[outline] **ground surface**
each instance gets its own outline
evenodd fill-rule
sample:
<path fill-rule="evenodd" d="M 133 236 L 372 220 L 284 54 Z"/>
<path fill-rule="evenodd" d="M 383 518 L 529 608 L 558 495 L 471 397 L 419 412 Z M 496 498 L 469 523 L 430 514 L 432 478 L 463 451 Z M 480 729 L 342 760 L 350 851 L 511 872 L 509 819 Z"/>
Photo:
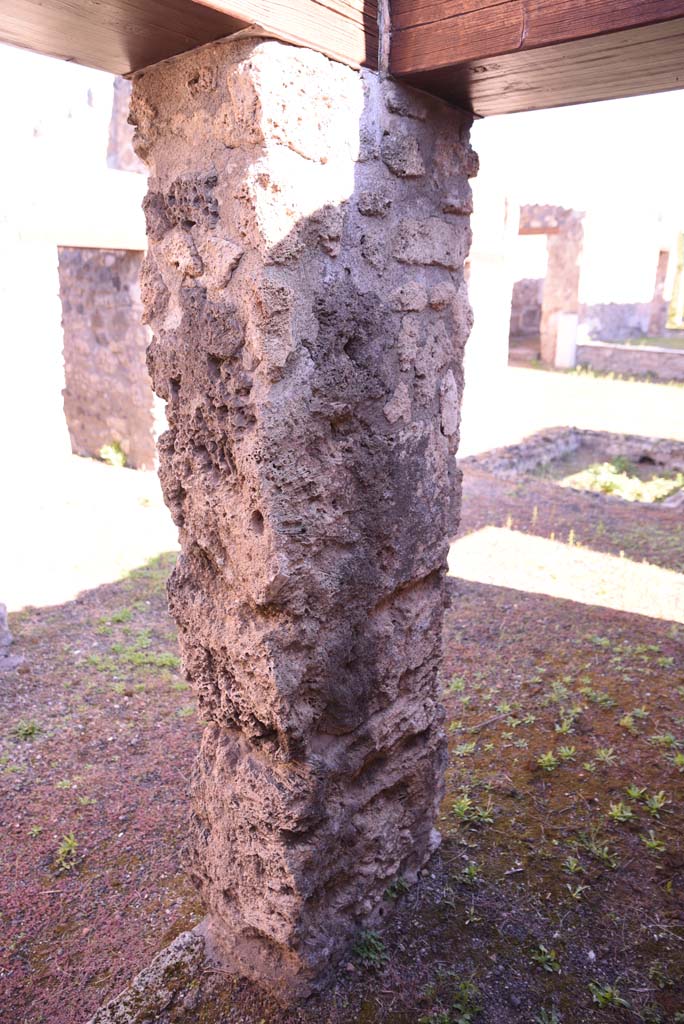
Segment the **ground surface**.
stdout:
<path fill-rule="evenodd" d="M 230 982 L 189 1015 L 194 1022 L 378 1024 L 514 1024 L 684 1020 L 684 932 L 684 611 L 681 600 L 684 565 L 684 524 L 681 510 L 653 509 L 560 488 L 550 480 L 503 481 L 470 469 L 465 479 L 462 531 L 450 556 L 453 602 L 447 622 L 443 679 L 451 750 L 440 852 L 415 890 L 387 894 L 396 911 L 379 945 L 365 937 L 326 997 L 298 1013 L 280 1012 L 248 986 Z M 174 630 L 165 610 L 164 583 L 173 554 L 114 583 L 92 588 L 67 604 L 27 608 L 10 617 L 24 665 L 0 678 L 0 750 L 1 884 L 0 1020 L 21 1024 L 81 1024 L 174 936 L 200 919 L 201 911 L 179 868 L 187 809 L 187 784 L 199 735 L 191 697 L 179 675 Z M 647 433 L 636 416 L 631 429 Z"/>

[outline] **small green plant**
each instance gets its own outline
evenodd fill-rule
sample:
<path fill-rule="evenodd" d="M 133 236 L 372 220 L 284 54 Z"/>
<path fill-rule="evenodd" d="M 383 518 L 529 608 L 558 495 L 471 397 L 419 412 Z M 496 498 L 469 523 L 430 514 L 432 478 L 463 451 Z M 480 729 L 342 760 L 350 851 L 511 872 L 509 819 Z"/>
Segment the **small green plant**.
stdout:
<path fill-rule="evenodd" d="M 476 748 L 476 741 L 470 741 L 462 744 L 454 748 L 453 753 L 455 757 L 463 758 L 472 754 Z"/>
<path fill-rule="evenodd" d="M 657 852 L 665 852 L 666 848 L 665 844 L 657 838 L 653 830 L 649 830 L 648 835 L 640 834 L 639 838 L 650 851 Z"/>
<path fill-rule="evenodd" d="M 119 442 L 115 441 L 110 444 L 103 445 L 100 449 L 99 456 L 102 461 L 113 467 L 123 468 L 126 464 L 126 457 Z"/>
<path fill-rule="evenodd" d="M 577 874 L 584 873 L 584 869 L 578 860 L 570 854 L 563 863 L 563 869 L 571 874 Z"/>
<path fill-rule="evenodd" d="M 58 873 L 66 872 L 71 870 L 76 866 L 77 858 L 78 843 L 73 832 L 70 832 L 62 838 L 57 850 L 55 860 L 55 866 Z"/>
<path fill-rule="evenodd" d="M 583 893 L 589 889 L 589 885 L 579 885 L 573 886 L 566 882 L 566 887 L 572 899 L 578 902 L 582 899 Z"/>
<path fill-rule="evenodd" d="M 569 691 L 565 681 L 569 680 L 554 680 L 551 684 L 549 697 L 548 699 L 554 703 L 561 703 L 569 697 Z"/>
<path fill-rule="evenodd" d="M 684 773 L 684 753 L 680 752 L 676 752 L 671 755 L 670 760 L 674 767 L 676 767 L 680 773 Z"/>
<path fill-rule="evenodd" d="M 462 870 L 460 878 L 463 883 L 469 886 L 475 885 L 479 879 L 481 871 L 479 865 L 475 862 L 471 862 Z"/>
<path fill-rule="evenodd" d="M 29 831 L 29 835 L 31 838 L 35 838 L 39 836 L 43 831 L 43 827 L 39 825 L 35 825 L 30 826 Z"/>
<path fill-rule="evenodd" d="M 132 608 L 126 607 L 114 612 L 111 617 L 111 623 L 125 623 L 130 621 L 133 615 Z"/>
<path fill-rule="evenodd" d="M 463 692 L 466 684 L 464 676 L 453 676 L 447 688 L 447 693 L 451 694 L 456 693 Z"/>
<path fill-rule="evenodd" d="M 590 982 L 588 987 L 592 995 L 593 1002 L 600 1008 L 629 1008 L 629 1003 L 620 994 L 616 986 L 612 985 L 600 985 L 595 982 Z"/>
<path fill-rule="evenodd" d="M 456 799 L 452 805 L 452 811 L 459 820 L 472 826 L 491 824 L 493 820 L 494 807 L 491 798 L 489 795 L 484 806 L 476 805 L 468 793 L 464 790 Z"/>
<path fill-rule="evenodd" d="M 554 728 L 557 733 L 564 735 L 574 732 L 574 727 L 577 720 L 582 712 L 581 706 L 574 706 L 569 709 L 565 709 L 561 715 L 560 721 L 555 723 Z"/>
<path fill-rule="evenodd" d="M 352 954 L 365 968 L 379 970 L 388 962 L 389 958 L 384 942 L 378 934 L 370 929 L 360 933 L 352 949 Z"/>
<path fill-rule="evenodd" d="M 677 739 L 670 731 L 665 733 L 653 735 L 650 739 L 650 743 L 669 749 L 679 745 Z"/>
<path fill-rule="evenodd" d="M 666 1020 L 660 1007 L 655 1003 L 648 1003 L 642 1009 L 640 1015 L 641 1024 L 666 1024 Z"/>
<path fill-rule="evenodd" d="M 545 945 L 541 944 L 532 953 L 530 958 L 532 962 L 540 966 L 546 971 L 550 973 L 560 973 L 561 966 L 556 953 L 553 949 L 549 950 Z"/>
<path fill-rule="evenodd" d="M 543 770 L 549 772 L 553 771 L 558 767 L 559 762 L 552 751 L 548 751 L 540 756 L 537 761 L 537 765 Z"/>
<path fill-rule="evenodd" d="M 609 846 L 602 841 L 598 831 L 595 829 L 587 833 L 581 833 L 577 841 L 580 847 L 584 849 L 589 855 L 599 862 L 613 869 L 617 868 L 618 864 L 618 859 L 616 854 L 610 850 Z"/>
<path fill-rule="evenodd" d="M 662 990 L 666 988 L 671 987 L 674 983 L 673 979 L 667 974 L 663 964 L 659 960 L 655 960 L 649 969 L 648 974 L 649 979 L 654 982 L 657 988 Z"/>
<path fill-rule="evenodd" d="M 626 793 L 631 800 L 642 800 L 645 798 L 647 791 L 646 787 L 638 786 L 635 784 L 630 784 L 626 789 Z"/>
<path fill-rule="evenodd" d="M 534 1024 L 561 1024 L 561 1018 L 557 1012 L 552 1009 L 548 1011 L 543 1007 L 535 1018 Z"/>
<path fill-rule="evenodd" d="M 67 779 L 61 779 L 55 783 L 56 788 L 63 790 L 72 788 L 73 784 L 71 780 Z"/>
<path fill-rule="evenodd" d="M 471 903 L 470 907 L 466 908 L 465 921 L 466 925 L 470 925 L 474 924 L 481 923 L 482 918 L 476 913 L 474 903 Z"/>
<path fill-rule="evenodd" d="M 452 805 L 452 810 L 453 812 L 459 820 L 466 820 L 473 806 L 473 802 L 467 793 L 463 793 L 456 799 Z"/>
<path fill-rule="evenodd" d="M 385 890 L 384 894 L 385 898 L 394 901 L 398 900 L 400 896 L 409 891 L 409 886 L 407 881 L 403 877 L 399 877 L 392 882 Z"/>
<path fill-rule="evenodd" d="M 481 1012 L 480 995 L 478 988 L 469 979 L 459 983 L 452 997 L 452 1013 L 451 1017 L 453 1024 L 471 1024 Z"/>
<path fill-rule="evenodd" d="M 613 766 L 616 762 L 616 757 L 614 748 L 610 747 L 602 747 L 597 749 L 596 754 L 596 760 L 602 764 L 608 766 Z"/>
<path fill-rule="evenodd" d="M 603 709 L 609 709 L 615 706 L 615 700 L 608 694 L 602 691 L 598 691 L 587 685 L 579 687 L 579 692 L 585 696 L 593 703 L 595 703 Z"/>
<path fill-rule="evenodd" d="M 12 731 L 15 737 L 23 741 L 28 741 L 33 739 L 40 734 L 42 730 L 38 723 L 33 720 L 22 719 L 17 724 Z"/>
<path fill-rule="evenodd" d="M 117 664 L 113 657 L 97 654 L 92 654 L 87 657 L 87 663 L 96 669 L 96 671 L 103 673 L 115 673 L 117 670 Z"/>
<path fill-rule="evenodd" d="M 563 762 L 574 761 L 576 757 L 576 748 L 573 746 L 561 746 L 558 750 L 559 757 Z"/>
<path fill-rule="evenodd" d="M 608 815 L 614 821 L 622 823 L 629 821 L 634 817 L 633 813 L 630 807 L 622 801 L 618 801 L 617 803 L 611 803 L 609 808 Z"/>
<path fill-rule="evenodd" d="M 662 790 L 646 799 L 645 804 L 650 814 L 654 817 L 658 818 L 661 811 L 669 801 L 666 796 L 665 792 Z"/>

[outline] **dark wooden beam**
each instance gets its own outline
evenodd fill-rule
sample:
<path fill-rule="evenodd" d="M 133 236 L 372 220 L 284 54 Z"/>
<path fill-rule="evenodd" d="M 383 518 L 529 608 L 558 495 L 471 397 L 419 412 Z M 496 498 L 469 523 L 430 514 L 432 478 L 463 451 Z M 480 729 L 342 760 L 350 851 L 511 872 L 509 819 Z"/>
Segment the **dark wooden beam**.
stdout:
<path fill-rule="evenodd" d="M 0 5 L 0 40 L 45 54 L 119 74 L 124 74 L 245 28 L 245 22 L 186 0 L 49 0 L 12 0 Z"/>
<path fill-rule="evenodd" d="M 260 27 L 268 35 L 310 46 L 352 66 L 377 67 L 378 34 L 376 0 L 224 0 L 48 0 L 9 0 L 0 4 L 0 41 L 118 74 L 125 74 L 252 26 Z"/>
<path fill-rule="evenodd" d="M 482 114 L 513 112 L 684 87 L 684 0 L 498 0 L 394 0 L 390 69 L 392 73 L 413 84 Z"/>

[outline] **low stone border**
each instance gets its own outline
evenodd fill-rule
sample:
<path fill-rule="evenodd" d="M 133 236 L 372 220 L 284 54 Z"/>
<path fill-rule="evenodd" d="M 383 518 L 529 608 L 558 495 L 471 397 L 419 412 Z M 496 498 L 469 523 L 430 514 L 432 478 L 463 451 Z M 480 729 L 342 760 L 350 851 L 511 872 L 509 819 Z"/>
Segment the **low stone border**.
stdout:
<path fill-rule="evenodd" d="M 601 342 L 584 342 L 577 346 L 576 360 L 577 364 L 599 372 L 613 372 L 620 375 L 646 377 L 662 381 L 684 381 L 684 350 L 680 350 L 646 346 L 641 347 Z"/>
<path fill-rule="evenodd" d="M 607 457 L 623 456 L 635 463 L 646 461 L 651 462 L 656 466 L 675 472 L 684 472 L 684 443 L 674 440 L 612 433 L 574 428 L 558 427 L 532 435 L 518 444 L 496 449 L 460 460 L 461 465 L 482 469 L 504 478 L 511 479 L 529 474 L 585 445 L 595 445 L 600 447 Z M 670 506 L 679 495 L 674 495 L 658 505 Z"/>

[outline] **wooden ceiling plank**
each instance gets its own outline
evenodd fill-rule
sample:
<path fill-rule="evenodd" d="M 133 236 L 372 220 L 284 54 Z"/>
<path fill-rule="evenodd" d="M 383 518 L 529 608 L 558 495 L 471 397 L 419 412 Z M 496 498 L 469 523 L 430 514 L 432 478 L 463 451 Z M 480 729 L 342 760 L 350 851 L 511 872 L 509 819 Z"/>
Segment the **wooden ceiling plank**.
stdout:
<path fill-rule="evenodd" d="M 684 88 L 684 18 L 638 29 L 497 56 L 490 59 L 406 77 L 411 84 L 486 116 L 588 102 Z"/>
<path fill-rule="evenodd" d="M 125 74 L 257 24 L 268 34 L 317 49 L 336 59 L 353 66 L 377 67 L 378 37 L 376 0 L 37 0 L 8 0 L 0 9 L 0 41 L 118 74 Z"/>
<path fill-rule="evenodd" d="M 422 0 L 418 3 L 411 0 L 393 0 L 391 9 L 393 31 L 397 32 L 409 28 L 442 22 L 450 18 L 473 13 L 479 10 L 501 6 L 510 0 Z M 516 0 L 520 5 L 523 0 Z"/>
<path fill-rule="evenodd" d="M 315 0 L 194 0 L 198 3 L 256 25 L 279 38 L 316 49 L 334 58 L 355 66 L 377 67 L 378 34 L 377 19 L 377 7 L 374 0 L 365 5 L 353 7 L 344 0 L 330 0 L 327 4 Z"/>
<path fill-rule="evenodd" d="M 390 71 L 398 76 L 450 66 L 454 64 L 516 50 L 520 47 L 524 29 L 524 18 L 519 0 L 507 0 L 493 8 L 487 7 L 447 18 L 442 22 L 423 25 L 392 35 Z"/>
<path fill-rule="evenodd" d="M 430 6 L 423 5 L 417 10 L 406 0 L 397 0 L 394 16 L 390 68 L 393 73 L 400 75 L 452 66 L 501 54 L 598 36 L 673 20 L 684 16 L 684 0 L 583 0 L 582 4 L 573 0 L 501 0 L 497 4 L 479 0 L 433 0 Z M 520 25 L 520 35 L 516 40 L 513 25 Z"/>
<path fill-rule="evenodd" d="M 46 3 L 39 0 L 13 0 L 12 5 L 0 6 L 0 40 L 46 54 L 118 74 L 122 74 L 232 33 L 244 27 L 242 23 L 184 0 L 155 0 L 139 5 L 126 0 L 86 0 L 74 1 L 56 0 Z"/>

